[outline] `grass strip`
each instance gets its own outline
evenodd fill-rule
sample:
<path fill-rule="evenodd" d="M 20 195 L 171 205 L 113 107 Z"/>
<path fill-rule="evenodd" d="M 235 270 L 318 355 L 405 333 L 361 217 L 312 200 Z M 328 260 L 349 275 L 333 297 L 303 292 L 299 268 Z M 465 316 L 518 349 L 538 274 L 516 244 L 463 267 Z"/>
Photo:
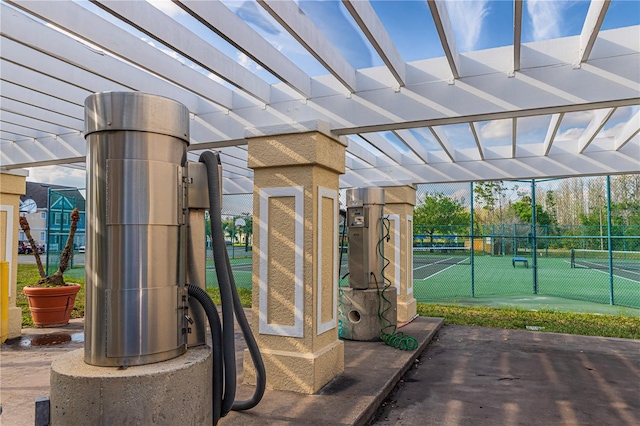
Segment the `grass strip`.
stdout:
<path fill-rule="evenodd" d="M 538 331 L 562 333 L 580 335 L 640 339 L 640 317 L 634 317 L 561 312 L 548 309 L 533 311 L 525 310 L 518 308 L 497 308 L 454 306 L 418 303 L 417 311 L 420 316 L 437 317 L 444 317 L 447 324 L 524 330 L 531 329 Z"/>

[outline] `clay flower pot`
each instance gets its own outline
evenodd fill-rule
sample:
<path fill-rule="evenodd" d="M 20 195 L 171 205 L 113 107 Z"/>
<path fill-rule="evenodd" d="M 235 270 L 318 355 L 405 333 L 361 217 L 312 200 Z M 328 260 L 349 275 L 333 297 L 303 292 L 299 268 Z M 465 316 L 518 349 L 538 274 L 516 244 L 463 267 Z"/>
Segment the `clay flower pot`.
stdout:
<path fill-rule="evenodd" d="M 27 286 L 23 288 L 23 292 L 27 296 L 32 317 L 35 325 L 39 327 L 50 327 L 63 326 L 68 324 L 72 310 L 74 306 L 76 295 L 80 289 L 80 285 L 75 284 L 66 286 L 50 287 L 33 287 Z"/>

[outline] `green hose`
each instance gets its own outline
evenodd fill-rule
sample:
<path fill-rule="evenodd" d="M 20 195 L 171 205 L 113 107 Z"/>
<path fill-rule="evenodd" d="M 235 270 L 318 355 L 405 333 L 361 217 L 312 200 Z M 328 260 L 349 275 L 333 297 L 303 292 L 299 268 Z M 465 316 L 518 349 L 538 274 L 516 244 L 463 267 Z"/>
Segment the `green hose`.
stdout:
<path fill-rule="evenodd" d="M 385 291 L 391 288 L 391 282 L 385 275 L 385 270 L 390 263 L 389 259 L 385 257 L 383 249 L 384 241 L 390 239 L 390 222 L 387 216 L 380 219 L 384 232 L 377 244 L 377 248 L 378 252 L 382 258 L 384 264 L 381 271 L 381 275 L 383 282 L 383 286 L 380 290 L 377 279 L 372 272 L 378 293 L 378 315 L 381 323 L 380 338 L 386 344 L 397 349 L 410 351 L 418 348 L 418 342 L 416 338 L 407 334 L 397 331 L 397 327 L 387 317 L 387 313 L 393 308 L 392 304 L 385 295 Z"/>

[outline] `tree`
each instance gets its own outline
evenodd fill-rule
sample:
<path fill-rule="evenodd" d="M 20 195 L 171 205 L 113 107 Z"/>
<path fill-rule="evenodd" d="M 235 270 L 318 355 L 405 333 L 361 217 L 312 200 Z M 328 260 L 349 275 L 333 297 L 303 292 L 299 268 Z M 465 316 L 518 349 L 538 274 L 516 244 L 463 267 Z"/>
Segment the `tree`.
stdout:
<path fill-rule="evenodd" d="M 516 214 L 523 223 L 532 223 L 532 201 L 531 196 L 525 195 L 519 201 L 512 203 L 512 208 Z M 536 204 L 536 224 L 543 225 L 548 225 L 552 223 L 552 216 L 546 211 L 543 208 L 540 204 Z"/>
<path fill-rule="evenodd" d="M 414 224 L 418 226 L 422 226 L 430 236 L 430 241 L 433 242 L 433 237 L 436 232 L 446 226 L 467 227 L 470 219 L 469 213 L 459 201 L 448 197 L 441 193 L 427 193 L 424 200 L 414 210 Z"/>
<path fill-rule="evenodd" d="M 483 208 L 487 213 L 487 223 L 494 223 L 494 216 L 497 209 L 498 222 L 503 223 L 503 195 L 506 189 L 504 186 L 502 181 L 487 181 L 485 182 L 478 182 L 474 187 L 473 191 L 475 196 Z"/>
<path fill-rule="evenodd" d="M 19 217 L 19 223 L 32 248 L 40 276 L 41 277 L 37 284 L 39 286 L 45 287 L 66 286 L 63 274 L 68 269 L 73 252 L 73 241 L 77 228 L 77 224 L 80 218 L 79 210 L 76 207 L 70 214 L 71 223 L 68 236 L 58 264 L 58 268 L 53 275 L 47 276 L 43 267 L 40 257 L 38 249 L 30 231 L 31 229 L 27 217 Z"/>

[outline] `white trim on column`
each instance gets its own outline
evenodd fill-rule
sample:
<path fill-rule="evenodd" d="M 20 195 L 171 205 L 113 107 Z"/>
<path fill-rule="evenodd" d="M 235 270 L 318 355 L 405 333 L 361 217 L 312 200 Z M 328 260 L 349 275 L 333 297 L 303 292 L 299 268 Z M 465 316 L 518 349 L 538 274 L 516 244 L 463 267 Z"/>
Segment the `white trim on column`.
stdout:
<path fill-rule="evenodd" d="M 338 246 L 338 208 L 339 200 L 337 191 L 323 187 L 318 186 L 318 218 L 317 227 L 318 231 L 317 246 L 317 335 L 321 335 L 325 332 L 335 328 L 337 324 L 338 276 L 338 254 L 337 250 Z M 333 200 L 333 213 L 334 227 L 332 245 L 333 249 L 332 276 L 330 280 L 323 280 L 322 273 L 322 265 L 323 261 L 322 254 L 322 234 L 323 232 L 322 199 L 327 198 Z M 332 318 L 328 321 L 322 323 L 322 296 L 323 285 L 324 281 L 328 281 L 332 287 L 333 291 L 332 301 L 333 309 Z"/>
<path fill-rule="evenodd" d="M 394 245 L 394 284 L 396 288 L 398 294 L 400 294 L 400 274 L 401 270 L 400 259 L 400 214 L 391 214 L 387 215 L 388 219 L 394 223 L 394 239 L 393 237 Z"/>
<path fill-rule="evenodd" d="M 406 295 L 413 294 L 413 228 L 413 215 L 407 215 L 406 218 L 407 232 L 406 239 L 407 243 L 406 270 Z"/>
<path fill-rule="evenodd" d="M 8 297 L 11 297 L 12 285 L 14 282 L 12 274 L 13 274 L 13 269 L 12 265 L 13 259 L 13 254 L 16 249 L 14 245 L 13 239 L 14 227 L 14 206 L 10 205 L 0 205 L 0 211 L 5 211 L 7 215 L 5 250 L 6 261 L 9 263 L 9 274 Z"/>
<path fill-rule="evenodd" d="M 259 333 L 273 335 L 295 337 L 304 337 L 304 284 L 303 280 L 304 218 L 304 189 L 302 185 L 293 187 L 262 188 L 259 193 L 260 213 L 260 230 L 259 291 Z M 268 313 L 268 264 L 269 254 L 268 225 L 269 197 L 294 197 L 295 203 L 295 221 L 294 240 L 295 248 L 294 273 L 295 277 L 294 288 L 294 326 L 289 326 L 267 323 Z"/>

